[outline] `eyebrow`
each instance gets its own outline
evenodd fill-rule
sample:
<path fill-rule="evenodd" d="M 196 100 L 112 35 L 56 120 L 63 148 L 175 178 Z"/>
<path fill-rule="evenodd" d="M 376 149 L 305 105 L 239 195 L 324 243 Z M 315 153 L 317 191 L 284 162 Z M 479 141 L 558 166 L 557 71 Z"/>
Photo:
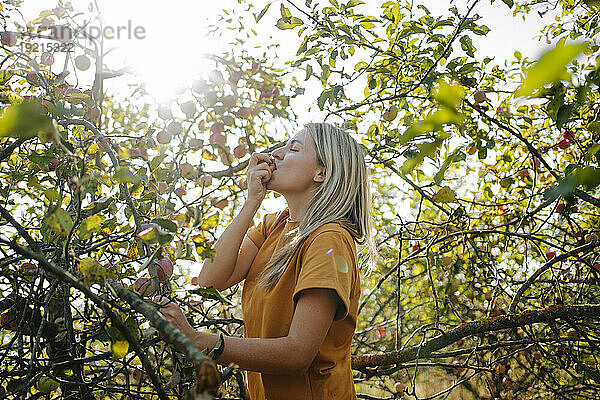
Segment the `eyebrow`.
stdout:
<path fill-rule="evenodd" d="M 290 142 L 290 146 L 291 145 L 295 142 L 300 143 L 298 144 L 302 145 L 304 144 L 300 141 L 296 139 L 292 139 Z"/>

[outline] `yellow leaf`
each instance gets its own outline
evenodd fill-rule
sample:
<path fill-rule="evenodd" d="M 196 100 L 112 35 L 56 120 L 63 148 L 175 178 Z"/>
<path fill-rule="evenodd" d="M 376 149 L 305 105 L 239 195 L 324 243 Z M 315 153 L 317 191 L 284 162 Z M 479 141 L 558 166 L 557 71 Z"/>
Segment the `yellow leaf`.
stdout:
<path fill-rule="evenodd" d="M 122 358 L 128 353 L 129 349 L 129 343 L 126 341 L 117 341 L 113 343 L 112 342 L 111 349 L 113 354 L 113 358 L 118 359 Z"/>

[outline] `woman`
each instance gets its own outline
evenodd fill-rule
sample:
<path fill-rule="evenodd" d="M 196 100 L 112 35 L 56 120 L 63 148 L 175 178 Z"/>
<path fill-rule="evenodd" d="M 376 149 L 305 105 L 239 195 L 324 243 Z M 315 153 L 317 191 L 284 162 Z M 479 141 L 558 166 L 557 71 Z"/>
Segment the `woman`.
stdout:
<path fill-rule="evenodd" d="M 214 245 L 215 260 L 206 260 L 199 275 L 200 285 L 224 290 L 244 280 L 242 298 L 245 338 L 225 337 L 223 351 L 216 361 L 224 365 L 234 363 L 248 372 L 248 392 L 252 400 L 305 399 L 356 399 L 351 370 L 350 347 L 356 324 L 360 284 L 355 242 L 373 248 L 370 233 L 370 200 L 367 170 L 361 148 L 346 132 L 326 123 L 308 124 L 285 145 L 272 153 L 272 158 L 265 154 L 253 153 L 247 169 L 248 196 L 241 210 Z M 189 324 L 179 307 L 172 302 L 161 307 L 162 313 L 200 348 L 213 348 L 218 340 L 216 335 L 196 331 Z M 269 214 L 256 226 L 249 227 L 268 190 L 276 191 L 285 197 L 288 207 L 279 213 Z"/>

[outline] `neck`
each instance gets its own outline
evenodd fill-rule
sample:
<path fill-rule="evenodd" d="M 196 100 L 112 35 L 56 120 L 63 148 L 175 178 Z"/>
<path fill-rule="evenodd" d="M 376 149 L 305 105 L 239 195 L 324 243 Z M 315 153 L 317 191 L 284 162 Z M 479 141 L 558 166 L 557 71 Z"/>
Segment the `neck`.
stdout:
<path fill-rule="evenodd" d="M 308 207 L 309 202 L 312 197 L 312 193 L 293 195 L 286 194 L 284 196 L 286 199 L 289 211 L 289 220 L 296 222 L 301 220 L 305 214 Z"/>

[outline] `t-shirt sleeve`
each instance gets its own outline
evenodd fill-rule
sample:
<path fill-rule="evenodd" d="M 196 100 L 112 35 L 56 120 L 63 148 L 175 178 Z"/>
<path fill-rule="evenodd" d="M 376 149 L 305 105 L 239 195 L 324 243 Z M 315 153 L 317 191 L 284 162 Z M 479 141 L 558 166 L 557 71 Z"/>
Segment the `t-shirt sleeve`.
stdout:
<path fill-rule="evenodd" d="M 314 237 L 301 254 L 301 268 L 294 292 L 294 303 L 298 300 L 300 292 L 307 289 L 316 288 L 332 289 L 336 292 L 343 305 L 343 309 L 339 306 L 334 320 L 344 319 L 350 308 L 350 299 L 354 281 L 357 277 L 357 262 L 355 256 L 354 243 L 351 237 L 339 231 L 324 231 Z"/>
<path fill-rule="evenodd" d="M 253 226 L 249 228 L 246 234 L 259 249 L 265 241 L 270 229 L 276 214 L 266 214 L 258 224 Z"/>

